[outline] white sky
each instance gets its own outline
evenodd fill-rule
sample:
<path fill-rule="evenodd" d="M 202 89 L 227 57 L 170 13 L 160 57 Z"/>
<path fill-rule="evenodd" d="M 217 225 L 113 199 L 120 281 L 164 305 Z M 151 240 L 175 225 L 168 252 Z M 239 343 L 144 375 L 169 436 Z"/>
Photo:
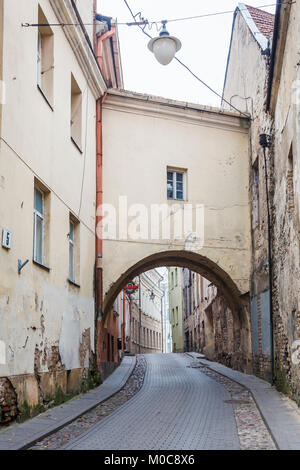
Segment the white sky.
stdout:
<path fill-rule="evenodd" d="M 219 99 L 200 83 L 179 64 L 175 61 L 166 66 L 158 64 L 154 56 L 147 48 L 148 38 L 135 26 L 130 27 L 119 25 L 119 32 L 121 47 L 121 52 L 125 89 L 206 105 L 219 106 Z M 222 95 L 224 77 L 232 26 L 233 12 L 223 15 L 166 24 L 170 34 L 178 37 L 182 43 L 182 49 L 177 53 L 177 57 L 185 63 L 189 68 Z M 211 0 L 207 2 L 200 0 L 127 0 L 134 14 L 142 11 L 142 16 L 150 21 L 165 19 L 179 18 L 229 10 L 234 10 L 238 3 L 236 0 Z M 98 13 L 115 18 L 120 22 L 132 21 L 130 14 L 123 0 L 98 0 Z M 274 4 L 276 0 L 249 0 L 249 4 L 255 7 Z M 145 29 L 152 36 L 157 36 L 156 26 L 151 30 Z M 275 7 L 263 8 L 270 12 L 274 13 Z"/>

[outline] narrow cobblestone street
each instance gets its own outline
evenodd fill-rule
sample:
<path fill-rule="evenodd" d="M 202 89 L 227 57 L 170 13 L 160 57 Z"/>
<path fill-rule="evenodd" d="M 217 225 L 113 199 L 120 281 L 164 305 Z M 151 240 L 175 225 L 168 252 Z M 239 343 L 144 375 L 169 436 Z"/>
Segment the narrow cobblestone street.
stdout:
<path fill-rule="evenodd" d="M 78 422 L 75 426 L 73 434 L 70 430 L 62 430 L 41 443 L 34 448 L 58 448 L 82 450 L 86 449 L 125 450 L 164 450 L 173 449 L 177 450 L 258 449 L 275 449 L 275 445 L 248 391 L 234 382 L 204 367 L 184 354 L 150 354 L 144 356 L 146 361 L 146 372 L 142 389 L 128 401 L 118 401 L 118 396 L 122 391 L 114 398 L 120 406 L 103 419 L 95 409 L 89 416 L 79 419 L 85 423 L 78 434 Z M 137 363 L 136 370 L 143 370 L 141 358 Z M 102 411 L 110 405 L 104 403 L 101 405 Z M 61 448 L 64 441 L 70 442 Z M 135 378 L 130 386 L 134 386 Z M 94 424 L 100 418 L 101 422 Z"/>
<path fill-rule="evenodd" d="M 37 443 L 28 450 L 56 450 L 63 446 L 76 437 L 84 433 L 95 424 L 98 423 L 134 396 L 142 387 L 145 375 L 146 367 L 146 362 L 143 355 L 137 356 L 137 362 L 133 372 L 123 389 L 90 411 L 86 413 L 74 421 L 57 432 Z"/>

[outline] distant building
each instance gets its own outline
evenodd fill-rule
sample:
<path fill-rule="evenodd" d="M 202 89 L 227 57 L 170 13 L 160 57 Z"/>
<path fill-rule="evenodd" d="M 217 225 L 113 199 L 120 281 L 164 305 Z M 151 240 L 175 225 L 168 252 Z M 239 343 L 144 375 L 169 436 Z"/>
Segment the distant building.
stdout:
<path fill-rule="evenodd" d="M 163 278 L 157 270 L 155 269 L 141 274 L 135 281 L 140 287 L 140 292 L 136 293 L 133 302 L 131 329 L 131 345 L 130 352 L 135 353 L 153 353 L 162 352 L 163 348 L 162 343 L 162 313 L 164 292 L 161 287 L 161 282 Z"/>
<path fill-rule="evenodd" d="M 161 287 L 161 283 L 163 278 L 157 270 L 153 270 L 143 273 L 132 281 L 138 288 L 132 295 L 129 290 L 123 289 L 118 296 L 115 301 L 113 309 L 113 316 L 115 320 L 118 333 L 117 342 L 114 338 L 114 350 L 111 359 L 116 363 L 124 354 L 129 353 L 135 354 L 144 353 L 153 353 L 162 352 L 162 340 L 163 336 L 162 321 L 162 315 L 164 291 Z"/>
<path fill-rule="evenodd" d="M 172 350 L 174 352 L 183 352 L 184 348 L 183 339 L 183 310 L 182 287 L 182 275 L 181 273 L 182 269 L 178 267 L 168 267 L 169 279 L 169 309 L 170 321 L 172 328 L 172 341 L 173 345 Z"/>
<path fill-rule="evenodd" d="M 200 294 L 199 289 L 200 279 L 200 275 L 185 268 L 180 271 L 182 271 L 183 285 L 182 284 L 183 292 L 183 322 L 184 344 L 184 351 L 198 351 L 199 349 L 200 326 L 199 319 L 199 302 Z"/>
<path fill-rule="evenodd" d="M 220 362 L 230 367 L 239 368 L 241 359 L 241 352 L 238 345 L 234 341 L 233 316 L 226 300 L 212 283 L 199 274 L 184 268 L 182 271 L 183 283 L 182 287 L 183 291 L 183 317 L 184 351 L 202 352 L 208 359 Z"/>

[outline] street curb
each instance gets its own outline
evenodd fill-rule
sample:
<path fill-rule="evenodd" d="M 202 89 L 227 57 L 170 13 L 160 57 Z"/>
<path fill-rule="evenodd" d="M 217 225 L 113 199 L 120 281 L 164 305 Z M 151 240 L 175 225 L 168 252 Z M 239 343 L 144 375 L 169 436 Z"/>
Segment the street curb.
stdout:
<path fill-rule="evenodd" d="M 29 448 L 39 441 L 57 432 L 77 419 L 81 416 L 95 408 L 102 403 L 103 403 L 115 395 L 124 388 L 133 371 L 136 364 L 136 357 L 133 356 L 125 360 L 131 362 L 125 375 L 119 385 L 112 389 L 112 392 L 105 395 L 105 397 L 99 400 L 95 399 L 95 401 L 89 405 L 84 407 L 79 411 L 74 413 L 69 419 L 62 419 L 60 423 L 50 429 L 43 431 L 41 431 L 39 435 L 35 434 L 35 437 L 32 436 L 27 442 L 17 443 L 14 447 L 13 439 L 8 440 L 9 434 L 21 429 L 21 427 L 34 423 L 34 420 L 43 418 L 43 413 L 42 413 L 31 420 L 29 420 L 0 434 L 0 451 L 11 450 L 25 450 Z M 82 398 L 87 398 L 102 388 L 103 390 L 103 385 L 107 385 L 107 381 L 120 370 L 121 365 L 123 365 L 124 359 L 123 359 L 119 366 L 115 370 L 100 386 L 82 395 Z M 74 399 L 66 403 L 48 410 L 44 413 L 52 412 L 56 410 L 66 408 L 72 401 L 74 404 Z M 7 437 L 7 442 L 4 444 L 4 438 Z"/>
<path fill-rule="evenodd" d="M 201 359 L 198 359 L 198 360 L 201 364 L 209 369 L 214 372 L 217 373 L 230 380 L 242 387 L 250 393 L 253 400 L 257 407 L 262 419 L 270 434 L 275 445 L 277 450 L 281 450 L 276 439 L 258 403 L 256 399 L 253 394 L 252 390 L 250 388 L 236 380 L 228 376 L 221 372 L 217 371 L 205 363 L 201 362 Z M 186 353 L 188 356 L 194 358 L 192 359 L 196 359 L 192 354 Z"/>
<path fill-rule="evenodd" d="M 300 410 L 295 403 L 286 396 L 277 390 L 266 381 L 256 376 L 243 373 L 225 366 L 216 362 L 200 359 L 199 362 L 213 371 L 218 373 L 242 386 L 251 393 L 254 401 L 270 434 L 279 450 L 300 450 Z M 186 353 L 194 359 L 197 359 L 197 353 Z"/>

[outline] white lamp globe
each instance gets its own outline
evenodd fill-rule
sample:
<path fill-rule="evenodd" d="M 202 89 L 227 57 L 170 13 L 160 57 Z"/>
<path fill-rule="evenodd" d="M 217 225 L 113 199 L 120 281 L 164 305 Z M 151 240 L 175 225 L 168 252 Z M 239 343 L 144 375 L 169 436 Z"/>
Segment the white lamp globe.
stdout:
<path fill-rule="evenodd" d="M 166 28 L 165 21 L 163 21 L 163 28 L 159 36 L 159 37 L 154 38 L 149 42 L 148 47 L 154 54 L 159 63 L 163 65 L 167 65 L 171 62 L 174 57 L 176 53 L 181 47 L 181 43 L 176 37 L 170 36 Z"/>

